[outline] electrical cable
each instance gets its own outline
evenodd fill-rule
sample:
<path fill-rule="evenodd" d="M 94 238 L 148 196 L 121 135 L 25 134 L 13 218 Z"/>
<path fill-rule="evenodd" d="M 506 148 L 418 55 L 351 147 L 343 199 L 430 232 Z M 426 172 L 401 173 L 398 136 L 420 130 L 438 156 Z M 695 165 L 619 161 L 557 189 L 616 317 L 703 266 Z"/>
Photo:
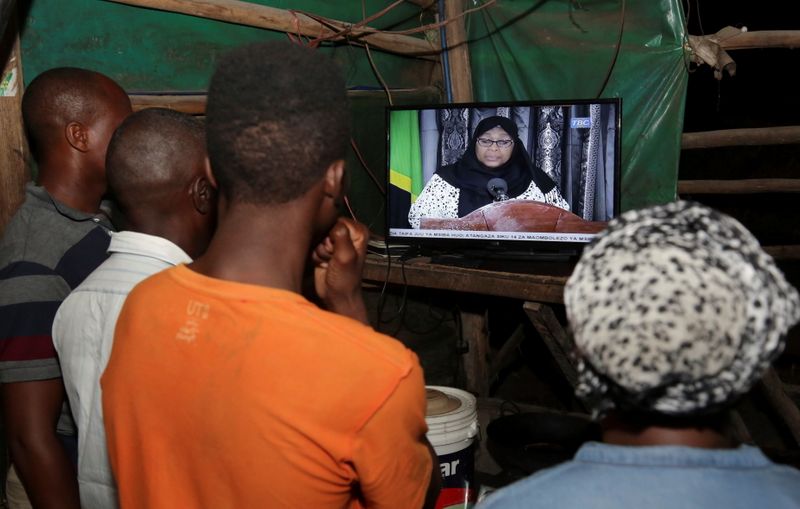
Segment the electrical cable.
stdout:
<path fill-rule="evenodd" d="M 441 46 L 441 64 L 445 89 L 446 101 L 450 103 L 453 102 L 452 86 L 451 81 L 449 61 L 449 49 L 447 45 L 447 38 L 444 24 L 439 26 Z M 438 7 L 440 19 L 444 19 L 444 0 L 438 0 Z"/>
<path fill-rule="evenodd" d="M 361 153 L 354 139 L 351 137 L 350 143 L 359 161 L 366 172 L 373 182 L 378 188 L 383 196 L 387 195 L 385 189 L 377 177 L 367 164 L 365 159 Z"/>
<path fill-rule="evenodd" d="M 616 64 L 621 48 L 623 34 L 624 32 L 624 26 L 626 10 L 626 0 L 621 0 L 620 19 L 618 38 L 614 54 L 607 73 L 602 85 L 596 97 L 600 99 L 609 81 Z"/>

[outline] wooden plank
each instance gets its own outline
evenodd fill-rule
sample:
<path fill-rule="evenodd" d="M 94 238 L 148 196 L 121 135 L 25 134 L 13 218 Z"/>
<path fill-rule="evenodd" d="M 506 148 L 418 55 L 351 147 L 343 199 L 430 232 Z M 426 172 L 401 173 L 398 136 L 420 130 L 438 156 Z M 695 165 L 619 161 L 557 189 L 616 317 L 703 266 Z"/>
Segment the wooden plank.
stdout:
<path fill-rule="evenodd" d="M 445 26 L 447 47 L 441 49 L 447 51 L 453 99 L 456 102 L 473 102 L 473 91 L 465 20 L 463 16 L 465 0 L 445 0 L 444 7 L 446 20 L 456 19 Z"/>
<path fill-rule="evenodd" d="M 699 132 L 683 133 L 681 139 L 681 149 L 686 150 L 734 146 L 756 146 L 790 144 L 800 144 L 800 126 L 782 126 L 776 127 L 733 129 Z"/>
<path fill-rule="evenodd" d="M 204 94 L 190 95 L 159 95 L 131 94 L 130 96 L 134 111 L 138 111 L 142 109 L 155 107 L 166 108 L 194 115 L 204 115 L 208 97 Z"/>
<path fill-rule="evenodd" d="M 800 193 L 800 179 L 786 179 L 776 178 L 774 179 L 753 179 L 731 180 L 679 180 L 677 189 L 679 194 L 743 194 L 766 193 Z"/>
<path fill-rule="evenodd" d="M 3 70 L 0 80 L 6 83 L 4 96 L 0 97 L 0 236 L 8 221 L 24 198 L 24 185 L 30 178 L 27 164 L 28 154 L 21 113 L 21 105 L 23 86 L 21 59 L 16 24 L 12 18 L 5 33 L 0 40 L 0 60 Z M 7 87 L 11 77 L 17 82 L 15 92 Z"/>
<path fill-rule="evenodd" d="M 727 37 L 718 42 L 719 46 L 726 50 L 752 49 L 763 48 L 795 48 L 800 47 L 800 30 L 765 30 L 763 31 L 741 32 L 735 36 Z"/>
<path fill-rule="evenodd" d="M 204 115 L 207 103 L 207 94 L 176 94 L 152 92 L 148 93 L 130 94 L 134 112 L 145 108 L 158 107 L 171 109 L 194 115 Z M 391 89 L 392 95 L 398 95 L 406 93 L 438 95 L 440 91 L 437 87 L 429 86 L 428 87 Z M 385 92 L 376 90 L 348 90 L 347 94 L 350 98 L 369 96 L 381 97 L 385 96 Z"/>
<path fill-rule="evenodd" d="M 568 382 L 575 388 L 577 381 L 577 373 L 572 355 L 574 348 L 573 342 L 559 322 L 550 306 L 537 302 L 524 302 L 523 309 L 553 356 L 557 364 Z"/>
<path fill-rule="evenodd" d="M 460 310 L 462 329 L 462 336 L 469 350 L 464 355 L 464 367 L 466 378 L 466 390 L 478 396 L 489 396 L 489 346 L 488 323 L 486 312 L 475 312 Z"/>
<path fill-rule="evenodd" d="M 774 368 L 769 368 L 761 381 L 760 385 L 767 400 L 775 411 L 783 420 L 796 442 L 800 445 L 800 410 L 787 394 L 783 387 L 783 384 Z"/>
<path fill-rule="evenodd" d="M 118 3 L 185 14 L 210 19 L 306 36 L 313 38 L 331 36 L 342 30 L 351 29 L 346 35 L 346 39 L 351 42 L 364 42 L 375 48 L 394 53 L 412 56 L 429 56 L 438 54 L 439 50 L 424 39 L 405 35 L 381 32 L 369 27 L 361 27 L 353 28 L 353 24 L 335 20 L 324 20 L 329 27 L 302 13 L 236 0 L 109 0 Z"/>
<path fill-rule="evenodd" d="M 566 269 L 556 264 L 552 264 L 550 269 L 533 274 L 499 272 L 434 264 L 425 259 L 417 259 L 404 263 L 394 260 L 389 265 L 386 259 L 370 255 L 365 262 L 363 277 L 364 281 L 379 282 L 387 281 L 394 284 L 406 284 L 411 286 L 513 298 L 524 300 L 552 303 L 563 303 L 563 287 L 569 275 Z"/>

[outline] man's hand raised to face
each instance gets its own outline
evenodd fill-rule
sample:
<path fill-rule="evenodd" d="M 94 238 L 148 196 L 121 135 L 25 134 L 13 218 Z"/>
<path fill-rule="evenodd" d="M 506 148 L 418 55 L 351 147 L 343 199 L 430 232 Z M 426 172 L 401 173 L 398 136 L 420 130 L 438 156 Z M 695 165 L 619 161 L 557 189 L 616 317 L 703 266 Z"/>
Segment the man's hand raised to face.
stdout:
<path fill-rule="evenodd" d="M 369 231 L 364 225 L 345 218 L 339 218 L 326 237 L 315 249 L 312 258 L 315 265 L 314 272 L 315 288 L 326 309 L 355 319 L 368 324 L 367 315 L 361 291 L 361 275 L 366 254 Z"/>

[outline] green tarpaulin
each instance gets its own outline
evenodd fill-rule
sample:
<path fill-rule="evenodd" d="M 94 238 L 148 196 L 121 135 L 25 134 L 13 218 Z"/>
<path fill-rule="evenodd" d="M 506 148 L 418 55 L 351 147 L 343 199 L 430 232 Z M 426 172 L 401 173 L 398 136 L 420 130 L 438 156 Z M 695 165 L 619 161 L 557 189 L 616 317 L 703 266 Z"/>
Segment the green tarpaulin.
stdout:
<path fill-rule="evenodd" d="M 489 101 L 621 97 L 623 102 L 622 173 L 622 209 L 674 200 L 687 75 L 684 59 L 684 18 L 679 0 L 629 2 L 621 0 L 500 0 L 466 17 L 475 101 Z M 45 68 L 68 65 L 92 68 L 111 75 L 129 90 L 204 91 L 216 57 L 228 48 L 254 40 L 286 38 L 286 34 L 98 0 L 71 0 L 66 10 L 62 0 L 31 0 L 26 6 L 22 48 L 26 83 Z M 374 175 L 381 181 L 386 173 L 384 98 L 379 92 L 375 98 L 354 100 L 354 137 Z M 420 87 L 440 79 L 441 73 L 428 61 L 372 51 L 374 61 L 384 80 L 394 89 Z M 390 1 L 370 0 L 363 2 L 331 2 L 324 0 L 259 0 L 254 3 L 309 12 L 353 23 L 388 6 Z M 379 187 L 352 153 L 349 162 L 352 177 L 351 202 L 359 218 L 381 233 L 383 200 Z M 325 48 L 343 66 L 349 87 L 381 88 L 362 47 L 339 45 L 336 49 Z M 388 29 L 406 28 L 433 21 L 431 13 L 420 17 L 420 7 L 406 1 L 372 25 Z M 406 96 L 397 91 L 395 103 L 437 101 L 427 92 L 416 92 Z M 480 0 L 464 2 L 469 9 L 482 5 Z"/>
<path fill-rule="evenodd" d="M 687 76 L 684 48 L 685 33 L 683 12 L 679 0 L 629 2 L 622 0 L 557 0 L 543 1 L 501 0 L 490 8 L 478 12 L 468 18 L 469 46 L 475 101 L 567 99 L 606 97 L 621 97 L 623 102 L 621 177 L 621 205 L 623 210 L 675 200 Z"/>

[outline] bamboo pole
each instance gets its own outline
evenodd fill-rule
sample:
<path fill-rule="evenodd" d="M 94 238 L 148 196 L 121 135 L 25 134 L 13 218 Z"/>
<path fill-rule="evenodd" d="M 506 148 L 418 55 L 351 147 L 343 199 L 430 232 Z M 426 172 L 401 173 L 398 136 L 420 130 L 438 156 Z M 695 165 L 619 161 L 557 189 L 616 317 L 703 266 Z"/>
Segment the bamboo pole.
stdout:
<path fill-rule="evenodd" d="M 444 4 L 445 16 L 447 20 L 459 18 L 445 27 L 447 43 L 447 48 L 442 48 L 443 51 L 448 51 L 448 57 L 453 100 L 460 103 L 473 102 L 473 94 L 470 62 L 465 23 L 462 14 L 464 10 L 464 0 L 446 0 Z"/>
<path fill-rule="evenodd" d="M 778 178 L 772 179 L 754 179 L 732 180 L 684 180 L 678 181 L 678 194 L 744 194 L 767 193 L 800 193 L 800 179 Z"/>
<path fill-rule="evenodd" d="M 185 14 L 210 19 L 312 37 L 323 37 L 351 27 L 352 23 L 333 20 L 326 21 L 335 29 L 326 26 L 302 13 L 236 0 L 107 0 L 123 4 Z M 436 54 L 439 50 L 423 39 L 405 35 L 384 33 L 368 27 L 354 28 L 345 38 L 354 42 L 367 42 L 372 47 L 394 53 L 413 56 L 431 55 Z"/>
<path fill-rule="evenodd" d="M 787 126 L 783 127 L 773 127 L 723 130 L 701 132 L 683 133 L 681 140 L 681 149 L 687 150 L 719 147 L 794 144 L 800 144 L 800 126 Z"/>

